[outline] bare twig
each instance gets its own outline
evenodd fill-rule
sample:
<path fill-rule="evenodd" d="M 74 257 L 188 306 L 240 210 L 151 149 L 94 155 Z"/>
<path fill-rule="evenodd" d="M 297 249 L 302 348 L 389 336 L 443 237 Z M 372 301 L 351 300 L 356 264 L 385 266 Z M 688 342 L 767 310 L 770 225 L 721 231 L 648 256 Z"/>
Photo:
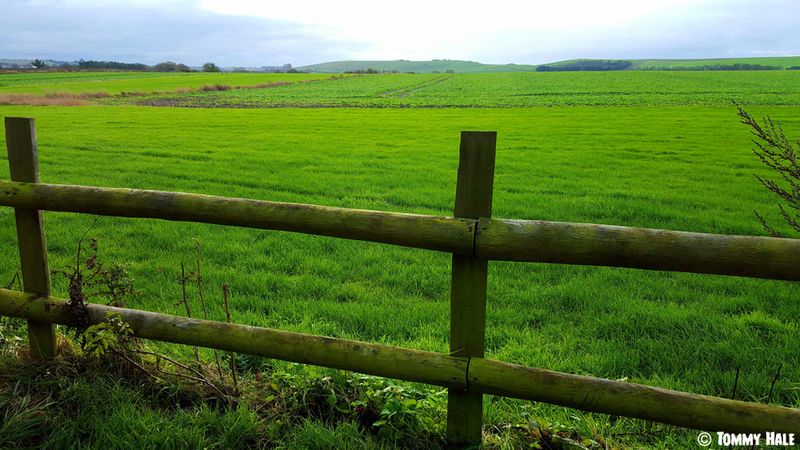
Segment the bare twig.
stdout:
<path fill-rule="evenodd" d="M 18 290 L 22 291 L 23 289 L 21 283 L 21 276 L 19 271 L 17 271 L 12 278 L 8 284 L 6 285 L 6 289 L 12 289 L 16 283 L 21 288 Z"/>
<path fill-rule="evenodd" d="M 201 304 L 204 320 L 208 320 L 206 305 L 204 298 L 201 270 L 201 245 L 199 239 L 195 238 L 196 246 L 196 260 L 195 277 L 198 294 Z M 215 358 L 216 365 L 220 381 L 223 380 L 223 374 L 220 356 L 218 351 L 215 348 L 213 351 Z"/>
<path fill-rule="evenodd" d="M 133 360 L 123 352 L 120 351 L 112 347 L 108 348 L 116 355 L 124 359 L 131 364 L 149 376 L 155 379 L 159 379 L 155 375 L 144 367 Z"/>
<path fill-rule="evenodd" d="M 201 372 L 175 360 L 167 356 L 145 350 L 135 349 L 130 351 L 139 354 L 154 356 L 170 363 L 177 367 L 185 370 L 195 375 L 196 376 L 191 376 L 175 373 L 166 372 L 162 370 L 161 373 L 177 376 L 193 380 L 199 382 L 208 386 L 215 390 L 219 394 L 221 399 L 225 400 L 226 402 L 231 403 L 231 401 L 227 395 L 214 383 L 210 380 Z"/>
<path fill-rule="evenodd" d="M 230 368 L 236 394 L 239 395 L 239 390 L 237 374 L 236 369 L 235 354 L 231 352 L 229 355 Z M 232 323 L 231 319 L 229 303 L 229 285 L 226 283 L 222 285 L 223 293 L 224 305 L 226 314 L 226 318 L 228 323 Z"/>
<path fill-rule="evenodd" d="M 182 300 L 186 310 L 187 318 L 191 318 L 191 312 L 189 304 L 187 297 L 186 286 L 186 281 L 185 266 L 183 258 L 181 261 L 181 276 L 180 280 L 182 291 Z M 196 362 L 198 366 L 201 364 L 198 347 L 194 345 L 193 349 L 195 357 Z"/>
<path fill-rule="evenodd" d="M 201 245 L 199 239 L 195 239 L 196 244 L 195 267 L 195 273 L 194 273 L 198 294 L 201 304 L 203 314 L 203 318 L 206 320 L 208 319 L 207 314 L 202 283 L 201 266 Z"/>
<path fill-rule="evenodd" d="M 772 380 L 767 399 L 767 404 L 771 403 L 774 387 L 780 375 L 781 370 L 783 364 L 781 363 L 778 367 L 778 368 Z"/>
<path fill-rule="evenodd" d="M 731 399 L 735 400 L 736 398 L 737 389 L 739 380 L 740 369 L 738 368 L 737 367 L 736 371 L 734 384 Z"/>
<path fill-rule="evenodd" d="M 88 234 L 94 227 L 100 218 L 101 217 L 96 217 L 90 226 L 86 229 L 81 237 L 77 243 L 76 262 L 75 271 L 78 272 L 80 271 L 81 261 L 80 262 L 81 256 L 81 252 L 82 244 L 84 240 Z"/>

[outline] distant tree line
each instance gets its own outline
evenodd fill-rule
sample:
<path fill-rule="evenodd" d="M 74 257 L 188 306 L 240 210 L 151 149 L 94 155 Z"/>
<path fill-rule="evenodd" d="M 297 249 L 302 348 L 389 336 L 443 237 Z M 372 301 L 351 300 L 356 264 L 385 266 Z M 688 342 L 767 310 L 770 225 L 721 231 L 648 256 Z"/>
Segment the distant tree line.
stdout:
<path fill-rule="evenodd" d="M 76 67 L 83 69 L 108 69 L 134 71 L 146 71 L 150 69 L 148 65 L 137 63 L 126 63 L 111 61 L 79 60 Z"/>
<path fill-rule="evenodd" d="M 0 69 L 6 68 L 16 70 L 39 70 L 43 69 L 64 71 L 85 70 L 107 70 L 165 72 L 193 72 L 197 71 L 210 72 L 222 72 L 221 68 L 213 62 L 207 62 L 200 68 L 192 68 L 184 64 L 170 61 L 161 62 L 152 66 L 140 63 L 128 63 L 113 61 L 91 60 L 80 60 L 76 62 L 57 62 L 49 63 L 40 59 L 35 59 L 26 64 L 12 64 L 0 65 Z M 257 68 L 240 68 L 226 69 L 226 71 L 243 72 L 272 72 L 301 73 L 290 64 L 285 64 L 281 66 L 264 66 Z"/>
<path fill-rule="evenodd" d="M 405 72 L 401 72 L 397 70 L 380 70 L 372 68 L 365 69 L 361 69 L 344 71 L 343 73 L 348 74 L 392 74 L 403 73 L 410 74 L 414 74 L 417 72 L 409 71 Z M 456 72 L 452 70 L 447 70 L 445 73 L 451 74 Z M 442 72 L 435 70 L 430 73 L 438 74 Z"/>
<path fill-rule="evenodd" d="M 63 64 L 56 67 L 57 69 L 64 70 L 76 69 L 83 70 L 113 70 L 136 71 L 173 72 L 189 72 L 193 70 L 186 65 L 169 61 L 164 62 L 151 66 L 140 63 L 126 63 L 114 61 L 80 60 L 76 63 Z M 51 67 L 38 64 L 40 60 L 35 60 L 31 63 L 36 69 Z"/>
<path fill-rule="evenodd" d="M 369 68 L 365 69 L 350 70 L 343 72 L 346 74 L 373 74 L 386 73 L 386 71 L 382 71 L 372 68 Z"/>
<path fill-rule="evenodd" d="M 624 70 L 629 68 L 634 64 L 630 61 L 624 60 L 582 60 L 554 65 L 543 65 L 537 66 L 536 71 L 541 72 L 579 71 L 609 71 Z"/>

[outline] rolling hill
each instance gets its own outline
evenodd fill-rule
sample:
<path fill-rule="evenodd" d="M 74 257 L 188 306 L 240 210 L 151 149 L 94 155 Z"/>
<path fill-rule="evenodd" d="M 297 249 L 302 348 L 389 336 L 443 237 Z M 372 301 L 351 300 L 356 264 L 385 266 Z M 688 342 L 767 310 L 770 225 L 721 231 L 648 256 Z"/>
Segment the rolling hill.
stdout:
<path fill-rule="evenodd" d="M 441 59 L 428 61 L 393 60 L 389 61 L 336 61 L 310 65 L 296 68 L 301 71 L 325 73 L 339 73 L 360 71 L 371 69 L 383 72 L 402 72 L 431 73 L 452 71 L 456 73 L 505 72 L 531 72 L 537 70 L 538 65 L 516 64 L 484 64 L 479 62 Z M 613 61 L 630 61 L 631 65 L 624 70 L 679 70 L 683 68 L 694 70 L 706 66 L 729 66 L 739 64 L 747 64 L 778 67 L 783 69 L 800 66 L 800 56 L 779 57 L 732 58 L 702 59 L 641 59 L 619 60 Z M 581 62 L 599 61 L 608 61 L 597 59 L 572 59 L 546 64 L 546 66 L 559 67 L 571 65 Z"/>
<path fill-rule="evenodd" d="M 448 71 L 459 73 L 504 72 L 522 72 L 535 71 L 537 66 L 533 65 L 503 64 L 485 64 L 472 61 L 451 60 L 441 59 L 443 60 L 421 61 L 400 60 L 386 61 L 337 61 L 297 67 L 297 70 L 313 72 L 336 73 L 351 72 L 370 69 L 389 72 L 395 71 L 400 72 L 430 73 L 439 72 L 444 73 Z"/>

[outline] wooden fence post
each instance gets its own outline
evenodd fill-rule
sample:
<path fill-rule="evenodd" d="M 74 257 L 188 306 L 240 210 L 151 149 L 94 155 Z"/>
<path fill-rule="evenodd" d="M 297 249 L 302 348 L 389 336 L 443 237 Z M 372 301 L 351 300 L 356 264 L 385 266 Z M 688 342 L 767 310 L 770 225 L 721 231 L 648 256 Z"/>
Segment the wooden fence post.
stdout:
<path fill-rule="evenodd" d="M 23 287 L 23 291 L 45 297 L 51 296 L 50 273 L 48 267 L 46 245 L 41 210 L 15 208 L 16 225 L 21 263 Z M 11 177 L 12 181 L 39 183 L 38 152 L 34 118 L 17 118 L 5 117 L 6 140 Z M 49 323 L 32 321 L 28 320 L 29 343 L 31 354 L 34 358 L 43 359 L 53 357 L 56 353 L 55 326 Z"/>
<path fill-rule="evenodd" d="M 453 356 L 484 357 L 487 276 L 488 260 L 453 254 L 452 259 L 452 270 L 450 328 L 450 351 Z M 458 173 L 454 213 L 455 217 L 474 219 L 491 216 L 494 169 L 496 148 L 496 132 L 482 132 L 462 131 L 461 138 Z M 452 448 L 479 446 L 481 442 L 482 414 L 482 394 L 469 392 L 467 383 L 467 391 L 448 389 L 447 437 L 448 446 Z"/>

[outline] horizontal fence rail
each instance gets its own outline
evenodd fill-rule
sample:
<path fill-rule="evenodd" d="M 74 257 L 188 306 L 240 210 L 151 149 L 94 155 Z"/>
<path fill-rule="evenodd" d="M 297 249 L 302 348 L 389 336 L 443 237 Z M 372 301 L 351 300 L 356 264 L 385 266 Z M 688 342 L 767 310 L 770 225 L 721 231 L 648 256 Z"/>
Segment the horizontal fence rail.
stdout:
<path fill-rule="evenodd" d="M 635 384 L 532 368 L 476 357 L 469 358 L 354 341 L 241 325 L 187 318 L 158 313 L 92 304 L 87 304 L 89 324 L 104 322 L 108 313 L 116 313 L 130 326 L 134 335 L 142 338 L 211 348 L 339 369 L 352 370 L 361 373 L 509 397 L 538 401 L 596 412 L 642 418 L 689 428 L 718 431 L 759 432 L 800 432 L 800 409 L 746 402 L 681 392 Z M 42 322 L 71 324 L 71 317 L 65 300 L 0 289 L 0 314 Z"/>
<path fill-rule="evenodd" d="M 606 266 L 726 275 L 785 280 L 800 280 L 800 240 L 769 237 L 727 235 L 591 224 L 538 221 L 481 219 L 477 229 L 476 244 L 477 256 L 493 260 L 500 260 Z"/>
<path fill-rule="evenodd" d="M 0 205 L 34 209 L 124 217 L 152 218 L 176 221 L 187 221 L 263 229 L 288 231 L 376 242 L 463 254 L 472 254 L 475 221 L 445 217 L 339 208 L 301 204 L 264 201 L 196 194 L 143 190 L 0 181 Z"/>
<path fill-rule="evenodd" d="M 740 276 L 786 280 L 800 280 L 800 240 L 768 237 L 723 235 L 616 226 L 530 220 L 470 219 L 362 210 L 159 191 L 0 181 L 0 206 L 102 215 L 186 221 L 295 232 L 361 240 L 475 256 L 483 259 L 606 266 Z"/>

